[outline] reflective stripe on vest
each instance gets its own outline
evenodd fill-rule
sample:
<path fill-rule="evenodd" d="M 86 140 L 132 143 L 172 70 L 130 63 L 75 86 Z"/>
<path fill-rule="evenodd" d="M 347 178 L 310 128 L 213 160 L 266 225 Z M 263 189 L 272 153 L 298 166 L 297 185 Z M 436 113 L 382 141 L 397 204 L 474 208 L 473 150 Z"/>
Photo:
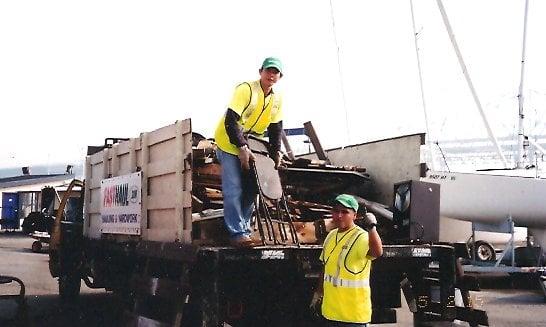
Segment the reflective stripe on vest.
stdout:
<path fill-rule="evenodd" d="M 357 288 L 369 287 L 369 279 L 351 280 L 344 279 L 325 274 L 324 277 L 324 281 L 332 283 L 335 287 Z"/>

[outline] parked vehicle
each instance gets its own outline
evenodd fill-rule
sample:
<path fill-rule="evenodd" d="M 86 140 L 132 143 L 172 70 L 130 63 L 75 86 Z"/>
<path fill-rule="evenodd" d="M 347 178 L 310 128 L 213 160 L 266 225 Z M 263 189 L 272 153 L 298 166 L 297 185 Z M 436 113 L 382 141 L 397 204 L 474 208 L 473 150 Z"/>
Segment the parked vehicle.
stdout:
<path fill-rule="evenodd" d="M 86 158 L 85 182 L 73 181 L 68 188 L 67 195 L 80 190 L 80 212 L 71 216 L 64 213 L 68 198 L 63 198 L 57 214 L 50 243 L 50 273 L 59 280 L 59 292 L 62 300 L 69 301 L 78 295 L 82 279 L 88 287 L 106 289 L 122 294 L 129 304 L 124 316 L 135 324 L 153 323 L 180 326 L 315 326 L 316 318 L 308 307 L 322 267 L 318 259 L 323 237 L 330 228 L 327 204 L 307 201 L 309 195 L 317 202 L 321 197 L 320 180 L 338 181 L 340 187 L 354 187 L 369 180 L 369 175 L 352 168 L 315 165 L 309 161 L 278 171 L 269 169 L 273 163 L 265 154 L 259 142 L 252 146 L 257 156 L 255 170 L 258 189 L 254 234 L 262 240 L 262 246 L 249 249 L 239 249 L 228 246 L 222 220 L 221 195 L 215 187 L 219 179 L 218 166 L 210 155 L 210 148 L 192 139 L 191 120 L 184 120 L 134 138 L 92 151 Z M 487 325 L 487 315 L 482 311 L 471 308 L 467 290 L 476 288 L 457 268 L 457 253 L 454 245 L 416 239 L 392 231 L 398 222 L 383 219 L 382 234 L 385 238 L 384 256 L 375 261 L 371 277 L 374 323 L 397 321 L 394 309 L 401 306 L 400 287 L 404 290 L 417 324 L 432 320 L 452 321 L 456 319 L 470 321 L 472 325 Z M 306 175 L 313 176 L 313 194 L 298 189 Z M 455 300 L 455 288 L 461 289 L 465 306 L 457 306 Z M 283 183 L 281 191 L 272 184 L 279 183 L 279 171 Z M 290 180 L 299 181 L 290 186 Z"/>

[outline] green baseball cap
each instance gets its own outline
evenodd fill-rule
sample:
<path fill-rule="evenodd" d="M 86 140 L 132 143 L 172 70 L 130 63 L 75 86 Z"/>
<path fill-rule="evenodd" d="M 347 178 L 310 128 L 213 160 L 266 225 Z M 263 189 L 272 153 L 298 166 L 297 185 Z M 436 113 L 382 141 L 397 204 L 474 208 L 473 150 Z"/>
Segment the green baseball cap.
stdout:
<path fill-rule="evenodd" d="M 283 66 L 280 60 L 280 59 L 273 57 L 269 57 L 265 58 L 262 65 L 262 69 L 265 69 L 273 67 L 277 69 L 278 71 L 282 73 L 283 71 Z"/>
<path fill-rule="evenodd" d="M 336 197 L 334 201 L 342 205 L 347 208 L 353 209 L 356 213 L 358 211 L 359 205 L 357 201 L 353 196 L 346 194 L 341 194 Z"/>

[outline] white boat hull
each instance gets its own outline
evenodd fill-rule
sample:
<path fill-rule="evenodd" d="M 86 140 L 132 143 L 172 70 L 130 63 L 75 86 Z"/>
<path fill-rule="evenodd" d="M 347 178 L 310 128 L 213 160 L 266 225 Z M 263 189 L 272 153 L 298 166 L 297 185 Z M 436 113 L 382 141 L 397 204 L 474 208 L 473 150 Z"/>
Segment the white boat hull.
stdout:
<path fill-rule="evenodd" d="M 504 222 L 510 216 L 517 226 L 546 228 L 546 179 L 526 177 L 494 175 L 477 173 L 460 173 L 432 172 L 421 180 L 429 182 L 441 184 L 440 190 L 441 194 L 440 212 L 441 216 L 462 220 L 495 224 Z"/>
<path fill-rule="evenodd" d="M 546 251 L 546 179 L 516 176 L 494 175 L 490 172 L 484 173 L 464 173 L 430 172 L 422 181 L 440 184 L 440 216 L 466 221 L 494 224 L 501 224 L 511 217 L 516 226 L 528 227 L 530 232 L 534 237 L 536 243 Z"/>

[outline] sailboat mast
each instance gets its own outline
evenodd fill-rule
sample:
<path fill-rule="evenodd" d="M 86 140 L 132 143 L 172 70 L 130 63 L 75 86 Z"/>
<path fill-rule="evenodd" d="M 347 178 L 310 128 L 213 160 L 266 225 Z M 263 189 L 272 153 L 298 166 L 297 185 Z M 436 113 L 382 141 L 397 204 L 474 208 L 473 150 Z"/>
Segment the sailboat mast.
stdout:
<path fill-rule="evenodd" d="M 414 11 L 413 0 L 410 0 L 410 4 L 412 23 L 414 38 L 415 47 L 419 78 L 422 104 L 423 108 L 426 128 L 426 136 L 425 143 L 427 144 L 430 157 L 430 164 L 432 170 L 436 170 L 435 159 L 434 159 L 432 143 L 431 138 L 429 121 L 427 113 L 426 103 L 424 93 L 424 89 L 422 76 L 422 72 L 419 53 L 417 34 L 415 22 Z"/>
<path fill-rule="evenodd" d="M 497 140 L 493 133 L 479 99 L 471 79 L 469 75 L 461 53 L 454 35 L 442 1 L 443 0 L 436 0 L 443 19 L 443 21 L 447 31 L 453 47 L 458 59 L 459 63 L 476 105 L 478 109 L 489 136 L 491 140 L 495 146 L 497 153 L 501 159 L 505 168 L 508 168 L 508 164 L 506 159 L 502 152 Z"/>
<path fill-rule="evenodd" d="M 518 118 L 518 140 L 516 168 L 522 168 L 524 167 L 526 155 L 524 137 L 524 114 L 523 112 L 524 98 L 523 94 L 524 80 L 525 54 L 526 46 L 527 22 L 528 10 L 528 5 L 529 1 L 527 0 L 525 2 L 524 24 L 523 33 L 523 38 L 521 62 L 520 83 L 519 87 L 518 100 L 519 113 Z"/>

